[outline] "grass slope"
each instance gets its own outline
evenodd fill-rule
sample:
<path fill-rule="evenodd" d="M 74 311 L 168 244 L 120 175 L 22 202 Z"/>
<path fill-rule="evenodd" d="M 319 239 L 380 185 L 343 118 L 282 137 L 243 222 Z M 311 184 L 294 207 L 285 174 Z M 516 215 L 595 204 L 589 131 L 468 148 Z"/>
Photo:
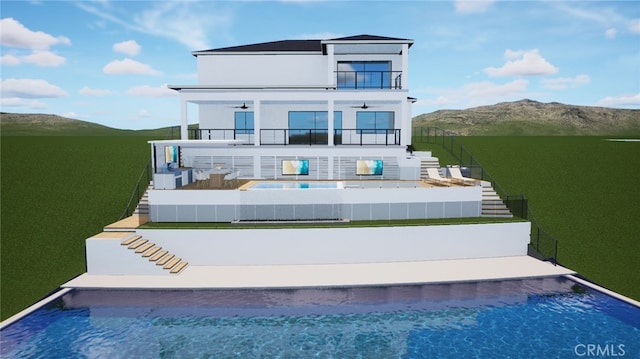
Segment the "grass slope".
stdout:
<path fill-rule="evenodd" d="M 149 156 L 148 137 L 13 137 L 1 136 L 2 171 L 1 184 L 1 230 L 0 273 L 2 280 L 0 286 L 0 315 L 3 320 L 34 302 L 73 277 L 86 271 L 85 256 L 85 239 L 102 231 L 103 226 L 117 220 L 123 211 L 135 183 Z"/>
<path fill-rule="evenodd" d="M 637 187 L 640 182 L 640 172 L 637 167 L 637 161 L 640 156 L 640 142 L 612 142 L 600 137 L 457 137 L 460 141 L 510 194 L 525 194 L 536 217 L 543 228 L 559 240 L 559 262 L 596 282 L 635 299 L 640 299 L 640 279 L 637 275 L 640 249 L 640 192 Z"/>

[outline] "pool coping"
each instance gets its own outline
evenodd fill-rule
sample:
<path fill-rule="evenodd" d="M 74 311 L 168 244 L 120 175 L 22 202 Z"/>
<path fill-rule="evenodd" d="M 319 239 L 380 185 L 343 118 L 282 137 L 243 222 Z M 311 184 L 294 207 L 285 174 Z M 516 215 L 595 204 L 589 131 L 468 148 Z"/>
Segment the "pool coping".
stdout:
<path fill-rule="evenodd" d="M 32 313 L 39 309 L 45 305 L 57 299 L 71 291 L 75 288 L 58 288 L 56 291 L 35 303 L 21 311 L 6 319 L 0 322 L 0 330 L 2 330 L 15 322 Z"/>

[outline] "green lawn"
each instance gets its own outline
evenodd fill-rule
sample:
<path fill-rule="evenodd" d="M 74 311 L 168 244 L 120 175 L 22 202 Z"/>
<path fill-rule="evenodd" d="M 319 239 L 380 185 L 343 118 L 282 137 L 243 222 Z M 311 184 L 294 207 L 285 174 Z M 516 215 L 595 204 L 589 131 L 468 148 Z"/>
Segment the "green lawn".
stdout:
<path fill-rule="evenodd" d="M 529 205 L 542 228 L 559 240 L 559 262 L 591 280 L 611 289 L 636 299 L 640 299 L 640 278 L 637 274 L 640 269 L 640 191 L 640 170 L 637 163 L 640 158 L 640 142 L 612 142 L 600 137 L 458 137 L 458 139 L 509 194 L 524 194 L 529 200 Z M 443 151 L 439 145 L 434 147 Z"/>
<path fill-rule="evenodd" d="M 71 278 L 86 271 L 84 240 L 101 231 L 103 226 L 117 220 L 128 200 L 132 189 L 149 156 L 148 137 L 19 137 L 1 136 L 1 187 L 0 286 L 1 318 L 5 319 L 43 297 Z M 640 300 L 640 279 L 637 275 L 640 246 L 640 192 L 637 188 L 640 178 L 637 161 L 640 156 L 640 143 L 608 142 L 595 137 L 460 137 L 461 141 L 510 194 L 526 194 L 541 226 L 560 241 L 559 261 L 597 283 Z M 439 146 L 428 146 L 444 165 L 455 161 Z M 419 150 L 425 146 L 416 144 Z"/>
<path fill-rule="evenodd" d="M 1 219 L 0 266 L 1 284 L 0 288 L 1 318 L 5 319 L 40 299 L 73 277 L 86 271 L 85 254 L 85 239 L 101 231 L 103 226 L 117 220 L 124 209 L 136 180 L 149 157 L 148 139 L 138 137 L 17 137 L 1 136 L 2 171 L 1 184 Z"/>

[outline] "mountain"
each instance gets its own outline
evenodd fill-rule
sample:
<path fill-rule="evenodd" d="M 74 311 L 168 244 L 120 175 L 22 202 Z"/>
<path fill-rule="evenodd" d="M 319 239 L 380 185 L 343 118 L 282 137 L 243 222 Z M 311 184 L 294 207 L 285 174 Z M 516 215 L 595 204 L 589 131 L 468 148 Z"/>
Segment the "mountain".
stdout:
<path fill-rule="evenodd" d="M 165 128 L 150 130 L 126 130 L 113 128 L 94 123 L 48 114 L 23 114 L 0 112 L 0 134 L 3 136 L 155 136 L 160 138 L 164 138 L 171 132 L 169 128 Z M 174 128 L 176 134 L 180 132 Z"/>
<path fill-rule="evenodd" d="M 628 136 L 640 136 L 640 110 L 620 109 L 568 105 L 555 102 L 545 103 L 525 99 L 520 101 L 499 103 L 494 105 L 477 107 L 463 110 L 441 110 L 413 117 L 413 127 L 437 127 L 461 135 L 492 135 L 501 136 L 534 135 L 542 136 L 563 135 Z M 162 128 L 150 130 L 125 130 L 112 128 L 89 122 L 71 119 L 55 115 L 39 114 L 19 114 L 1 112 L 0 117 L 0 134 L 4 136 L 151 136 L 159 139 L 179 136 L 179 128 Z M 197 125 L 190 125 L 190 128 L 197 128 Z"/>
<path fill-rule="evenodd" d="M 622 109 L 568 105 L 555 102 L 545 103 L 525 99 L 520 101 L 499 103 L 494 105 L 477 107 L 463 110 L 441 110 L 413 117 L 413 127 L 420 127 L 425 126 L 436 127 L 453 132 L 460 135 L 536 135 L 540 136 L 561 135 L 636 136 L 640 135 L 640 110 Z"/>

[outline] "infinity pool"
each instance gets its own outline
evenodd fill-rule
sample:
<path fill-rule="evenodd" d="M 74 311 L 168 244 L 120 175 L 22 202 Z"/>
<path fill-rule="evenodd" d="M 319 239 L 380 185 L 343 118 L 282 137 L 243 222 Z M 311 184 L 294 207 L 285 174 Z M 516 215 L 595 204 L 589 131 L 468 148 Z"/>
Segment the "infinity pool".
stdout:
<path fill-rule="evenodd" d="M 634 358 L 640 356 L 640 309 L 564 278 L 548 278 L 532 280 L 428 285 L 320 289 L 258 290 L 127 291 L 75 290 L 2 330 L 0 345 L 1 358 L 261 358 L 434 358 L 504 357 L 527 358 L 588 357 L 587 353 Z"/>

